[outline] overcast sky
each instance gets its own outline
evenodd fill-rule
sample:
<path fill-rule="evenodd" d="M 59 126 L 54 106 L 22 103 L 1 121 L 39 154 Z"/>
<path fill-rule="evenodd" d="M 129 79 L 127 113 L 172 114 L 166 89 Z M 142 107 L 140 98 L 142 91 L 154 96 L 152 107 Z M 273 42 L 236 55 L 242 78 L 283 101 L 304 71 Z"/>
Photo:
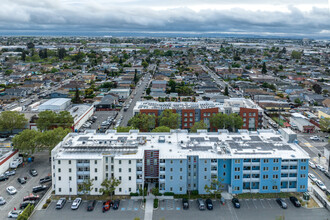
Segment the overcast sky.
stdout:
<path fill-rule="evenodd" d="M 185 32 L 213 32 L 259 34 L 282 35 L 311 35 L 330 36 L 330 13 L 328 0 L 1 0 L 0 7 L 0 30 L 44 30 L 73 31 L 126 31 Z"/>

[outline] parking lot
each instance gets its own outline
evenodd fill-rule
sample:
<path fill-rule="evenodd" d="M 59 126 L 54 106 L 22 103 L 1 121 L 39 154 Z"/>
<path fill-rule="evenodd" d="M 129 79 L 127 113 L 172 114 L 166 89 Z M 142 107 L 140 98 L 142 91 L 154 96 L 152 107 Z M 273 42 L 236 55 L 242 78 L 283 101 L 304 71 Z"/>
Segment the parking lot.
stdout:
<path fill-rule="evenodd" d="M 329 212 L 323 208 L 310 209 L 302 208 L 296 208 L 288 199 L 284 199 L 288 205 L 288 209 L 284 210 L 276 203 L 275 199 L 248 199 L 240 200 L 241 209 L 235 209 L 230 201 L 226 201 L 225 205 L 220 204 L 220 200 L 213 201 L 214 210 L 199 211 L 196 200 L 189 200 L 190 206 L 188 210 L 182 210 L 182 203 L 181 199 L 174 200 L 166 200 L 160 201 L 158 210 L 154 210 L 153 217 L 154 220 L 167 219 L 187 219 L 191 220 L 210 219 L 238 220 L 243 219 L 275 219 L 280 216 L 284 215 L 286 219 L 316 219 L 320 220 L 328 218 Z"/>
<path fill-rule="evenodd" d="M 7 181 L 0 182 L 0 196 L 4 197 L 6 201 L 5 205 L 0 206 L 0 219 L 6 219 L 9 212 L 15 208 L 18 209 L 20 204 L 23 200 L 23 197 L 28 196 L 32 191 L 32 187 L 39 185 L 39 180 L 49 174 L 50 174 L 49 154 L 47 150 L 46 152 L 42 152 L 35 154 L 35 158 L 34 162 L 27 164 L 23 167 L 16 168 L 16 173 L 14 176 L 10 176 Z M 9 195 L 6 191 L 7 186 L 13 186 L 17 189 L 17 193 L 13 195 Z M 27 177 L 27 182 L 23 185 L 17 182 L 18 177 Z M 33 177 L 28 172 L 32 168 L 37 170 L 39 176 Z M 40 199 L 46 191 L 38 193 L 33 193 L 40 196 Z"/>
<path fill-rule="evenodd" d="M 91 127 L 86 129 L 91 129 L 96 130 L 101 127 L 102 122 L 107 120 L 109 118 L 107 117 L 115 116 L 116 112 L 117 111 L 96 111 L 94 114 L 97 118 L 95 122 L 91 124 Z M 82 127 L 80 130 L 81 130 L 84 128 Z M 85 128 L 84 130 L 86 130 Z"/>
<path fill-rule="evenodd" d="M 43 219 L 52 220 L 57 220 L 59 215 L 68 219 L 81 219 L 79 220 L 86 219 L 115 219 L 128 220 L 132 220 L 138 216 L 141 220 L 144 218 L 144 210 L 140 209 L 141 200 L 121 200 L 120 205 L 118 210 L 114 210 L 111 208 L 110 210 L 103 213 L 102 210 L 103 201 L 97 201 L 95 206 L 94 211 L 89 212 L 85 209 L 87 209 L 87 201 L 83 201 L 78 210 L 71 210 L 71 203 L 72 202 L 68 201 L 63 208 L 59 210 L 55 209 L 56 201 L 53 201 L 50 205 L 46 210 L 39 210 L 35 212 L 31 219 L 34 220 L 45 220 Z"/>

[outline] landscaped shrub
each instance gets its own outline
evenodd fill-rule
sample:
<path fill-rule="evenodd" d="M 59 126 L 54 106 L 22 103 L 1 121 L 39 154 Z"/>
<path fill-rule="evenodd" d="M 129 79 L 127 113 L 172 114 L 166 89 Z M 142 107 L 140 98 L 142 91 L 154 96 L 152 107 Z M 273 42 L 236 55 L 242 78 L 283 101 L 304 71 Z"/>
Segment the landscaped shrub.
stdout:
<path fill-rule="evenodd" d="M 158 199 L 154 199 L 153 207 L 156 208 L 158 208 L 158 203 L 159 203 Z"/>
<path fill-rule="evenodd" d="M 48 206 L 48 204 L 46 202 L 42 207 L 42 209 L 46 209 Z"/>
<path fill-rule="evenodd" d="M 172 192 L 166 192 L 165 191 L 164 196 L 174 196 L 174 193 Z"/>
<path fill-rule="evenodd" d="M 46 200 L 46 202 L 47 204 L 51 203 L 51 199 L 50 198 Z"/>
<path fill-rule="evenodd" d="M 139 196 L 139 193 L 130 193 L 130 196 Z"/>

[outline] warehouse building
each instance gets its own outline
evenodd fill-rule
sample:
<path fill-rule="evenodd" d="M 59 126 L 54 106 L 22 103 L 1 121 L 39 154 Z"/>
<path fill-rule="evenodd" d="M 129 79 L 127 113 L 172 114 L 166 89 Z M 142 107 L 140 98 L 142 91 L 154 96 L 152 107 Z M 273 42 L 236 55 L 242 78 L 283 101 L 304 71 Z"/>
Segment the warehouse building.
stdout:
<path fill-rule="evenodd" d="M 308 166 L 309 156 L 297 143 L 287 143 L 279 133 L 273 130 L 263 130 L 253 131 L 241 130 L 237 133 L 230 133 L 226 130 L 220 130 L 216 132 L 209 132 L 200 129 L 197 133 L 189 133 L 185 130 L 172 130 L 168 133 L 142 133 L 136 130 L 132 130 L 128 133 L 118 133 L 114 130 L 109 130 L 105 133 L 96 133 L 96 131 L 87 131 L 83 133 L 70 133 L 51 151 L 52 171 L 53 180 L 52 185 L 56 195 L 77 195 L 83 193 L 78 191 L 78 186 L 88 179 L 93 179 L 93 189 L 89 194 L 94 195 L 100 195 L 101 182 L 105 179 L 116 178 L 122 182 L 115 190 L 115 195 L 128 195 L 139 191 L 146 183 L 158 186 L 161 193 L 170 192 L 177 194 L 185 194 L 191 191 L 197 191 L 201 194 L 206 194 L 205 185 L 210 185 L 213 180 L 219 181 L 223 186 L 223 190 L 233 194 L 249 193 L 306 192 L 308 182 Z"/>
<path fill-rule="evenodd" d="M 71 102 L 71 99 L 63 98 L 53 98 L 40 105 L 38 109 L 40 111 L 50 110 L 55 111 L 62 111 L 66 109 L 70 106 Z"/>

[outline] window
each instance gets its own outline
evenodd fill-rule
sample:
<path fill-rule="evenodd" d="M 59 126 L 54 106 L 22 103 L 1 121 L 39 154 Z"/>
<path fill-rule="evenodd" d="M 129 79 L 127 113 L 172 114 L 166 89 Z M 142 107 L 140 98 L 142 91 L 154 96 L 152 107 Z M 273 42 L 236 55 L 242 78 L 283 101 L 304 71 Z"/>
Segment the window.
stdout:
<path fill-rule="evenodd" d="M 70 161 L 69 159 L 68 164 L 71 164 L 71 160 Z"/>
<path fill-rule="evenodd" d="M 273 175 L 273 179 L 278 179 L 278 175 L 276 174 L 277 175 Z"/>
<path fill-rule="evenodd" d="M 263 179 L 268 179 L 268 175 L 263 175 Z"/>
<path fill-rule="evenodd" d="M 184 113 L 184 116 L 187 116 L 187 113 Z"/>
<path fill-rule="evenodd" d="M 268 167 L 264 167 L 263 169 L 264 171 L 268 171 L 270 169 Z"/>
<path fill-rule="evenodd" d="M 301 178 L 305 178 L 307 176 L 305 174 L 301 174 Z"/>
<path fill-rule="evenodd" d="M 128 172 L 131 172 L 131 168 L 130 169 L 129 167 Z"/>
<path fill-rule="evenodd" d="M 173 164 L 173 160 L 170 160 L 170 163 Z"/>
<path fill-rule="evenodd" d="M 109 176 L 107 172 L 106 174 L 106 178 L 107 180 Z"/>
<path fill-rule="evenodd" d="M 154 165 L 158 164 L 157 163 L 157 159 L 154 159 Z"/>
<path fill-rule="evenodd" d="M 97 176 L 95 176 L 94 180 L 97 181 Z"/>
<path fill-rule="evenodd" d="M 108 163 L 108 157 L 105 157 L 106 163 Z"/>
<path fill-rule="evenodd" d="M 173 176 L 170 176 L 170 180 L 173 180 Z"/>
<path fill-rule="evenodd" d="M 128 163 L 131 164 L 131 160 L 129 160 Z"/>
<path fill-rule="evenodd" d="M 235 175 L 234 179 L 239 180 L 240 178 L 240 176 L 239 175 Z"/>
<path fill-rule="evenodd" d="M 307 161 L 306 159 L 302 159 L 301 162 L 303 162 L 303 163 Z"/>
<path fill-rule="evenodd" d="M 207 160 L 205 160 L 204 163 L 207 164 Z"/>
<path fill-rule="evenodd" d="M 207 176 L 204 176 L 205 181 L 207 178 Z"/>
<path fill-rule="evenodd" d="M 180 164 L 182 164 L 182 160 L 180 160 Z"/>
<path fill-rule="evenodd" d="M 58 191 L 61 192 L 61 188 L 59 188 Z"/>
<path fill-rule="evenodd" d="M 184 169 L 180 168 L 180 172 L 182 172 L 182 170 Z"/>
<path fill-rule="evenodd" d="M 235 159 L 235 164 L 239 164 L 240 162 L 240 160 L 239 159 Z"/>
<path fill-rule="evenodd" d="M 97 172 L 97 168 L 95 168 L 95 174 Z"/>
<path fill-rule="evenodd" d="M 243 121 L 246 122 L 246 118 L 243 118 Z"/>
<path fill-rule="evenodd" d="M 59 166 L 61 163 L 61 161 L 59 159 L 58 162 Z"/>
<path fill-rule="evenodd" d="M 305 189 L 306 186 L 304 185 L 300 185 L 300 189 Z"/>
<path fill-rule="evenodd" d="M 130 181 L 131 180 L 131 176 L 129 176 L 128 180 Z"/>
<path fill-rule="evenodd" d="M 235 171 L 239 172 L 240 171 L 240 167 L 235 167 Z"/>
<path fill-rule="evenodd" d="M 246 113 L 243 113 L 243 116 L 246 116 Z"/>
<path fill-rule="evenodd" d="M 180 176 L 180 180 L 182 180 L 182 176 Z"/>
<path fill-rule="evenodd" d="M 153 152 L 150 152 L 150 157 L 153 157 Z"/>
<path fill-rule="evenodd" d="M 106 170 L 107 172 L 108 170 L 108 165 L 105 166 Z"/>
<path fill-rule="evenodd" d="M 273 167 L 274 172 L 275 171 L 278 171 L 279 169 L 279 167 Z"/>
<path fill-rule="evenodd" d="M 187 118 L 184 118 L 184 122 L 187 122 Z"/>
<path fill-rule="evenodd" d="M 207 168 L 204 169 L 206 173 L 207 169 Z"/>
<path fill-rule="evenodd" d="M 173 172 L 173 168 L 170 168 L 170 172 Z"/>
<path fill-rule="evenodd" d="M 256 113 L 253 113 L 253 116 L 256 116 Z"/>
<path fill-rule="evenodd" d="M 224 171 L 223 176 L 226 176 L 226 172 L 225 173 Z"/>
<path fill-rule="evenodd" d="M 129 188 L 129 192 L 131 192 L 131 188 Z"/>
<path fill-rule="evenodd" d="M 264 159 L 264 163 L 268 163 L 270 161 L 268 159 Z"/>
<path fill-rule="evenodd" d="M 240 187 L 234 187 L 235 192 L 236 191 L 239 191 L 240 189 Z"/>
<path fill-rule="evenodd" d="M 94 162 L 95 166 L 97 164 L 97 160 L 95 160 Z"/>
<path fill-rule="evenodd" d="M 121 177 L 120 175 L 118 179 L 121 181 L 122 178 Z"/>
<path fill-rule="evenodd" d="M 121 160 L 117 161 L 120 163 L 118 164 L 121 164 Z"/>
<path fill-rule="evenodd" d="M 72 170 L 70 169 L 72 168 L 69 168 L 69 172 L 70 174 Z"/>
<path fill-rule="evenodd" d="M 180 187 L 180 192 L 182 192 L 182 187 Z"/>
<path fill-rule="evenodd" d="M 263 190 L 268 190 L 268 186 L 263 186 Z"/>
<path fill-rule="evenodd" d="M 193 116 L 193 113 L 190 113 L 190 116 Z"/>
<path fill-rule="evenodd" d="M 301 166 L 301 170 L 306 170 L 306 166 Z"/>
<path fill-rule="evenodd" d="M 226 168 L 226 164 L 224 164 L 223 166 L 224 170 Z"/>
<path fill-rule="evenodd" d="M 252 116 L 251 112 L 250 114 L 249 112 L 249 116 Z"/>
<path fill-rule="evenodd" d="M 95 192 L 98 192 L 98 188 L 95 188 Z"/>
<path fill-rule="evenodd" d="M 187 123 L 184 123 L 184 126 L 187 126 Z"/>
<path fill-rule="evenodd" d="M 60 177 L 59 175 L 58 180 L 61 181 L 61 176 Z"/>
<path fill-rule="evenodd" d="M 119 168 L 119 172 L 121 172 L 121 168 Z"/>
<path fill-rule="evenodd" d="M 69 181 L 73 180 L 72 179 L 71 175 L 70 177 L 69 175 Z"/>
<path fill-rule="evenodd" d="M 123 191 L 122 190 L 122 188 L 119 188 L 119 192 Z"/>
<path fill-rule="evenodd" d="M 150 165 L 150 159 L 147 159 L 147 165 Z"/>
<path fill-rule="evenodd" d="M 279 188 L 276 186 L 271 187 L 274 189 L 272 190 L 277 190 Z"/>
<path fill-rule="evenodd" d="M 189 126 L 192 126 L 194 124 L 190 123 L 189 122 Z"/>
<path fill-rule="evenodd" d="M 61 168 L 58 168 L 58 172 L 60 173 L 61 172 Z"/>
<path fill-rule="evenodd" d="M 170 189 L 171 193 L 173 190 L 173 188 L 171 186 Z"/>
<path fill-rule="evenodd" d="M 114 163 L 114 159 L 115 158 L 111 157 L 111 163 Z"/>
<path fill-rule="evenodd" d="M 70 188 L 70 192 L 72 192 L 72 188 Z"/>

